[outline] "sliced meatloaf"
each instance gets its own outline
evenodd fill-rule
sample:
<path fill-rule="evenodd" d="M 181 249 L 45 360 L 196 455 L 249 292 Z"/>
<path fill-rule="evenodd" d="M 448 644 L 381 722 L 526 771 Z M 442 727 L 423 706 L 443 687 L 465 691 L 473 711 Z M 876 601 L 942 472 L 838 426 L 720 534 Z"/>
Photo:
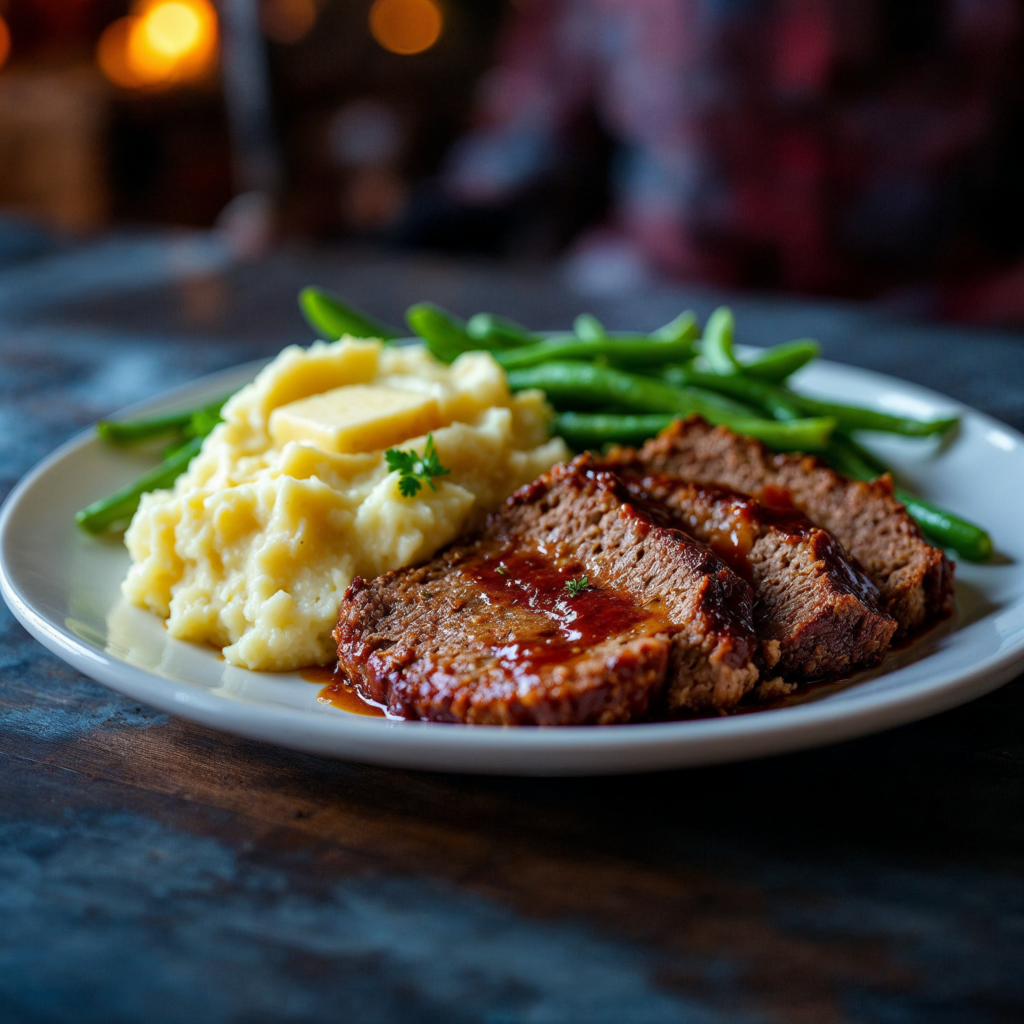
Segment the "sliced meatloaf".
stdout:
<path fill-rule="evenodd" d="M 643 461 L 621 458 L 614 469 L 631 492 L 662 504 L 685 531 L 707 545 L 754 587 L 754 621 L 766 669 L 796 682 L 839 676 L 881 662 L 898 624 L 884 612 L 879 590 L 859 566 L 852 562 L 832 536 L 792 508 L 774 508 L 735 491 L 648 472 Z"/>
<path fill-rule="evenodd" d="M 898 622 L 897 636 L 910 633 L 951 612 L 953 600 L 953 566 L 942 551 L 928 544 L 917 526 L 893 494 L 891 480 L 886 476 L 869 483 L 849 480 L 812 456 L 775 454 L 758 441 L 737 435 L 722 427 L 714 428 L 698 417 L 677 422 L 643 446 L 637 456 L 649 472 L 667 474 L 698 483 L 722 485 L 767 500 L 770 505 L 790 502 L 814 523 L 830 532 L 864 569 L 880 591 L 886 612 Z"/>
<path fill-rule="evenodd" d="M 491 724 L 571 724 L 623 722 L 643 718 L 656 709 L 732 708 L 754 685 L 758 676 L 750 587 L 709 550 L 669 524 L 662 510 L 630 495 L 615 476 L 577 465 L 560 466 L 514 494 L 474 540 L 449 548 L 425 566 L 389 573 L 371 581 L 356 579 L 345 594 L 336 631 L 340 673 L 363 694 L 407 718 Z M 575 580 L 575 595 L 565 586 Z"/>

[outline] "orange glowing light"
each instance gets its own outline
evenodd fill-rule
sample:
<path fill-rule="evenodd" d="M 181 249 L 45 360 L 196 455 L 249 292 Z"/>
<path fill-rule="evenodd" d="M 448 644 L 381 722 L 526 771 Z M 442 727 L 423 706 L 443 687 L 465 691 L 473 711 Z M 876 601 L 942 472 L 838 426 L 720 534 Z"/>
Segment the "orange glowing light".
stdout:
<path fill-rule="evenodd" d="M 126 62 L 129 68 L 145 85 L 165 85 L 173 81 L 175 68 L 177 61 L 151 45 L 150 39 L 144 17 L 136 17 L 131 19 L 126 45 Z"/>
<path fill-rule="evenodd" d="M 282 44 L 293 44 L 305 37 L 314 26 L 317 15 L 317 8 L 314 0 L 264 0 L 260 12 L 261 26 L 265 35 L 274 42 Z"/>
<path fill-rule="evenodd" d="M 143 0 L 135 5 L 132 14 L 109 25 L 102 35 L 97 48 L 97 62 L 108 79 L 124 88 L 154 88 L 203 78 L 212 70 L 217 57 L 218 31 L 216 14 L 209 0 Z"/>
<path fill-rule="evenodd" d="M 201 12 L 194 5 L 182 0 L 170 0 L 153 5 L 141 19 L 141 32 L 148 46 L 161 55 L 171 60 L 177 60 L 193 51 L 202 44 L 203 24 Z"/>
<path fill-rule="evenodd" d="M 394 54 L 411 55 L 423 52 L 435 44 L 441 35 L 443 24 L 443 15 L 434 0 L 374 0 L 369 13 L 369 22 L 371 33 L 380 46 Z"/>
<path fill-rule="evenodd" d="M 129 59 L 128 47 L 130 35 L 137 19 L 129 16 L 120 18 L 108 25 L 102 34 L 97 45 L 97 62 L 102 72 L 111 82 L 120 87 L 130 89 L 144 87 L 152 83 L 144 76 L 140 76 Z"/>
<path fill-rule="evenodd" d="M 0 16 L 0 69 L 5 64 L 10 52 L 11 39 L 9 29 L 5 20 Z"/>

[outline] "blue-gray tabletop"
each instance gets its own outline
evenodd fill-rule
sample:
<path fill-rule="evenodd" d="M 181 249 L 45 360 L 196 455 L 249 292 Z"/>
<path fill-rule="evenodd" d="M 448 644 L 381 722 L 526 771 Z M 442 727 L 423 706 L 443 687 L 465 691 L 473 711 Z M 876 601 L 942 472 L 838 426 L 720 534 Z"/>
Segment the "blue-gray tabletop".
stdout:
<path fill-rule="evenodd" d="M 77 674 L 33 641 L 0 605 L 0 1019 L 7 1022 L 391 1022 L 649 1024 L 668 1022 L 1018 1022 L 1024 1019 L 1024 680 L 934 719 L 833 748 L 725 767 L 634 777 L 547 781 L 428 775 L 331 761 L 226 736 L 142 707 Z M 667 286 L 604 296 L 575 294 L 553 271 L 518 271 L 426 258 L 296 250 L 251 263 L 233 262 L 210 236 L 116 238 L 36 255 L 0 271 L 0 498 L 49 450 L 101 415 L 202 374 L 311 340 L 294 304 L 301 284 L 327 285 L 394 321 L 409 302 L 427 297 L 465 313 L 485 308 L 550 328 L 588 307 L 613 328 L 650 328 L 688 306 L 705 315 L 721 295 Z M 762 345 L 809 334 L 820 339 L 828 357 L 925 383 L 1024 429 L 1024 338 L 1003 332 L 923 325 L 874 307 L 730 295 L 745 341 Z"/>

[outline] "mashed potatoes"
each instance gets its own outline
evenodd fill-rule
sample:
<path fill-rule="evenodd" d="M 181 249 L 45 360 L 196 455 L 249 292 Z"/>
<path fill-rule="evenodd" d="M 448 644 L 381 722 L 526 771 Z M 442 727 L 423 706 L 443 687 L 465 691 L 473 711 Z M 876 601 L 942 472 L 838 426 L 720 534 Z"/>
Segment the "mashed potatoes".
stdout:
<path fill-rule="evenodd" d="M 421 347 L 385 347 L 380 342 L 345 340 L 286 349 L 223 408 L 224 417 L 174 488 L 145 495 L 125 538 L 133 563 L 122 588 L 127 599 L 166 618 L 171 636 L 223 647 L 226 660 L 249 669 L 286 670 L 333 660 L 331 634 L 343 592 L 355 575 L 372 576 L 429 558 L 518 487 L 568 455 L 561 439 L 548 440 L 549 409 L 538 391 L 511 396 L 501 369 L 486 353 L 468 353 L 446 367 Z M 389 472 L 382 450 L 352 451 L 352 440 L 387 436 L 392 445 L 404 422 L 421 427 L 429 420 L 440 461 L 450 472 L 409 498 L 399 493 L 397 472 Z M 423 398 L 421 402 L 403 401 L 368 431 L 331 425 L 303 434 L 302 416 L 323 416 L 304 398 L 351 385 L 358 402 L 377 401 L 378 387 Z M 400 447 L 423 453 L 425 436 L 402 439 Z M 288 405 L 272 425 L 271 413 Z"/>

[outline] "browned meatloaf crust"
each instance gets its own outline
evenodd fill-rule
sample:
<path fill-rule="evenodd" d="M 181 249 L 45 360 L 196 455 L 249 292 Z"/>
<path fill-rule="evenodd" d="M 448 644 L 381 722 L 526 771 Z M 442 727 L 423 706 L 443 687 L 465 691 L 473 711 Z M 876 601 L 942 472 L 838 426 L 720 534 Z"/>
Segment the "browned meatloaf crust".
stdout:
<path fill-rule="evenodd" d="M 780 491 L 815 524 L 828 530 L 865 570 L 880 590 L 886 611 L 898 622 L 897 635 L 906 635 L 951 612 L 953 601 L 953 565 L 942 551 L 928 544 L 901 504 L 893 497 L 891 480 L 886 476 L 869 483 L 848 480 L 812 456 L 775 454 L 759 442 L 693 417 L 676 423 L 644 445 L 637 456 L 652 473 L 668 474 L 699 483 L 723 485 L 754 497 Z"/>
<path fill-rule="evenodd" d="M 473 541 L 453 546 L 422 567 L 392 572 L 371 581 L 356 579 L 345 594 L 336 631 L 340 673 L 364 695 L 406 718 L 488 724 L 574 724 L 623 722 L 643 718 L 657 708 L 732 708 L 755 684 L 758 674 L 750 587 L 713 554 L 684 533 L 665 524 L 663 512 L 631 496 L 613 475 L 573 465 L 557 467 L 511 497 Z M 573 598 L 564 587 L 567 581 L 586 576 L 590 586 Z"/>
<path fill-rule="evenodd" d="M 731 490 L 689 482 L 676 477 L 649 473 L 641 460 L 621 456 L 613 467 L 630 491 L 663 504 L 683 529 L 708 546 L 753 586 L 755 596 L 754 621 L 766 669 L 796 682 L 839 676 L 881 662 L 898 624 L 884 612 L 879 591 L 859 566 L 852 562 L 833 537 L 793 508 L 772 507 Z"/>

